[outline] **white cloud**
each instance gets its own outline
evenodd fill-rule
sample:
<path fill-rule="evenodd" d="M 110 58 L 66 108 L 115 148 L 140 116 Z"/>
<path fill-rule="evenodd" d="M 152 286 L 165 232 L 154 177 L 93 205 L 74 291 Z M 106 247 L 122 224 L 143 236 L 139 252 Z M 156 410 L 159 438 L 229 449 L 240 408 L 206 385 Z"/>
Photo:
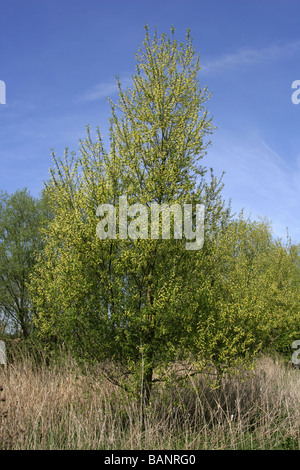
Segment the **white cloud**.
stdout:
<path fill-rule="evenodd" d="M 275 236 L 285 238 L 287 226 L 293 241 L 300 242 L 299 208 L 300 192 L 300 162 L 289 162 L 275 151 L 258 135 L 249 136 L 243 140 L 222 132 L 215 138 L 214 143 L 208 155 L 206 164 L 213 167 L 218 176 L 225 170 L 223 196 L 227 199 L 232 198 L 232 208 L 238 212 L 244 208 L 246 216 L 250 215 L 254 219 L 261 217 L 266 217 L 271 221 Z"/>
<path fill-rule="evenodd" d="M 214 72 L 228 68 L 232 68 L 236 66 L 245 65 L 262 62 L 268 62 L 280 59 L 283 57 L 287 57 L 300 52 L 300 40 L 282 45 L 271 45 L 267 47 L 259 49 L 255 48 L 246 48 L 240 49 L 231 54 L 226 54 L 205 63 L 201 67 L 201 71 L 207 73 Z"/>
<path fill-rule="evenodd" d="M 118 91 L 117 81 L 115 77 L 109 81 L 99 83 L 95 85 L 81 95 L 80 100 L 82 101 L 89 102 L 98 100 L 115 95 Z M 132 84 L 132 80 L 129 74 L 125 74 L 119 78 L 123 89 L 131 85 Z"/>

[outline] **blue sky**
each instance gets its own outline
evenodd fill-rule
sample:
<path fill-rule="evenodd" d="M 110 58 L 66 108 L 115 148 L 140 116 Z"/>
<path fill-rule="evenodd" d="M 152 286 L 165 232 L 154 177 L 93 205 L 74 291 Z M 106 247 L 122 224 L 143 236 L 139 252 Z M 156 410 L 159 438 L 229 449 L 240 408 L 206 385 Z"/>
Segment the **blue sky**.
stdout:
<path fill-rule="evenodd" d="M 285 238 L 287 226 L 293 242 L 300 243 L 300 105 L 292 102 L 292 82 L 300 79 L 300 0 L 97 0 L 0 0 L 0 79 L 6 84 L 6 104 L 0 104 L 0 188 L 12 193 L 18 188 L 27 187 L 33 196 L 38 196 L 49 173 L 52 147 L 58 155 L 63 154 L 65 147 L 77 151 L 79 138 L 85 138 L 85 127 L 88 123 L 94 130 L 97 125 L 106 136 L 110 109 L 105 96 L 117 99 L 115 75 L 119 75 L 122 82 L 128 85 L 135 68 L 135 53 L 144 38 L 144 23 L 148 23 L 151 31 L 157 26 L 158 33 L 169 32 L 173 23 L 178 40 L 184 39 L 186 29 L 190 28 L 202 67 L 199 79 L 213 94 L 208 104 L 216 128 L 204 165 L 213 167 L 217 176 L 225 171 L 223 196 L 227 200 L 231 198 L 233 209 L 238 212 L 243 208 L 252 218 L 267 217 L 272 223 L 274 235 Z"/>

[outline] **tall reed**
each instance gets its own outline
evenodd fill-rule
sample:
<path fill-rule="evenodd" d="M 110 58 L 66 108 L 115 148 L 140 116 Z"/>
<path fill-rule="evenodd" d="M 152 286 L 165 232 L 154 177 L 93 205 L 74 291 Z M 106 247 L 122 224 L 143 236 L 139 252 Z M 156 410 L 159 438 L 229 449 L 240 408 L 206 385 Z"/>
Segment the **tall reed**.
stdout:
<path fill-rule="evenodd" d="M 0 449 L 151 449 L 187 450 L 208 449 L 300 449 L 300 371 L 288 368 L 282 361 L 265 356 L 258 361 L 254 373 L 243 376 L 223 376 L 217 388 L 211 389 L 202 375 L 190 376 L 185 380 L 173 380 L 171 376 L 164 384 L 158 382 L 154 387 L 151 400 L 145 411 L 140 402 L 107 380 L 99 367 L 93 370 L 79 368 L 70 356 L 66 355 L 63 360 L 50 362 L 41 356 L 38 360 L 26 354 L 20 355 L 0 370 L 0 416 Z M 145 414 L 142 425 L 141 415 L 142 409 Z"/>

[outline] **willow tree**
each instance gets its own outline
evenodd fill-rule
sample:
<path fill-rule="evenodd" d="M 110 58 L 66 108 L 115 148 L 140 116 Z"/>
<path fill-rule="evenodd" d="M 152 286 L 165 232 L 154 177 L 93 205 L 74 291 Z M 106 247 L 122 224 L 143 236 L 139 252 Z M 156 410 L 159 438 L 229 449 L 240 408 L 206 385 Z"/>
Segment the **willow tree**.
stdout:
<path fill-rule="evenodd" d="M 254 359 L 260 352 L 290 352 L 292 343 L 300 336 L 300 322 L 299 318 L 300 298 L 299 273 L 299 257 L 294 246 L 274 238 L 270 223 L 266 220 L 252 221 L 243 217 L 243 212 L 237 218 L 230 221 L 223 230 L 219 230 L 210 242 L 212 256 L 204 258 L 205 264 L 198 271 L 199 287 L 192 292 L 196 303 L 199 307 L 196 345 L 196 349 L 199 360 L 218 367 L 221 372 L 240 362 L 245 366 L 256 364 Z"/>
<path fill-rule="evenodd" d="M 46 245 L 31 283 L 32 297 L 38 313 L 36 323 L 43 337 L 59 337 L 72 346 L 78 356 L 98 360 L 114 358 L 124 374 L 135 371 L 140 374 L 145 401 L 150 397 L 154 368 L 169 363 L 180 351 L 187 354 L 197 331 L 197 306 L 190 303 L 191 291 L 197 283 L 197 261 L 201 249 L 186 249 L 190 241 L 185 232 L 175 237 L 175 218 L 170 217 L 171 237 L 151 236 L 151 219 L 141 230 L 142 211 L 157 207 L 190 204 L 189 208 L 195 209 L 196 205 L 205 205 L 205 232 L 209 237 L 217 225 L 228 218 L 229 210 L 225 208 L 220 196 L 221 184 L 214 176 L 207 180 L 202 162 L 209 144 L 207 137 L 212 131 L 212 124 L 206 106 L 210 93 L 198 82 L 200 65 L 188 30 L 184 43 L 177 43 L 173 27 L 169 38 L 164 34 L 159 38 L 156 32 L 151 39 L 147 27 L 145 39 L 136 56 L 136 72 L 132 79 L 132 87 L 124 90 L 118 78 L 119 98 L 117 103 L 111 102 L 110 137 L 110 150 L 106 152 L 98 129 L 96 140 L 92 138 L 89 128 L 87 137 L 80 145 L 79 155 L 66 153 L 63 158 L 57 158 L 53 153 L 54 165 L 47 189 L 55 216 L 45 233 Z M 122 225 L 115 224 L 120 218 L 120 196 L 131 207 L 138 204 Z M 107 222 L 106 233 L 99 238 L 99 226 L 103 229 Z M 193 217 L 190 228 L 195 231 L 196 221 Z M 107 214 L 112 206 L 114 221 Z M 164 217 L 159 217 L 158 227 L 162 226 Z M 130 230 L 135 236 L 125 236 Z"/>

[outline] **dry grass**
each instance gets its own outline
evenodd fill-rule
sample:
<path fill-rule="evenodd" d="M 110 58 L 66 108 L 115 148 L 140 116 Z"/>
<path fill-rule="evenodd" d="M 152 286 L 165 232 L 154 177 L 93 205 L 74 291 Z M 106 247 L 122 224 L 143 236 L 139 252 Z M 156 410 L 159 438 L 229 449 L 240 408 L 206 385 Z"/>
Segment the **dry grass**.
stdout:
<path fill-rule="evenodd" d="M 211 390 L 201 376 L 190 377 L 187 381 L 171 381 L 167 386 L 157 385 L 154 390 L 151 402 L 147 409 L 144 426 L 141 422 L 141 407 L 138 400 L 134 400 L 104 378 L 101 372 L 81 371 L 70 358 L 66 358 L 63 364 L 48 366 L 43 362 L 38 365 L 27 356 L 0 370 L 0 415 L 0 449 L 169 449 L 173 450 L 224 449 L 300 449 L 300 371 L 290 369 L 278 360 L 265 357 L 259 360 L 254 374 L 245 380 L 235 377 L 224 377 L 218 389 Z"/>

